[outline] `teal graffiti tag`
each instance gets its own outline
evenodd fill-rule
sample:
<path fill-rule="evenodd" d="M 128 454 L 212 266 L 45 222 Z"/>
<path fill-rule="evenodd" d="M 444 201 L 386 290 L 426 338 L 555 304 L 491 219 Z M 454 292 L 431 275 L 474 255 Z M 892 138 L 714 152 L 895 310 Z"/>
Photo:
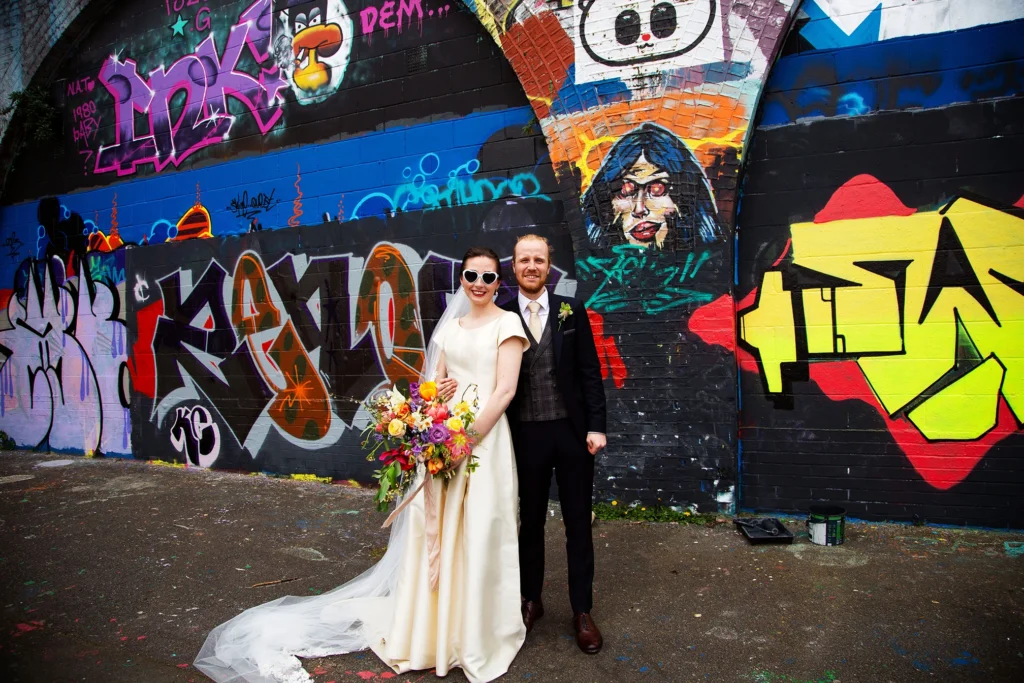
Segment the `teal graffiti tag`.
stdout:
<path fill-rule="evenodd" d="M 114 286 L 125 280 L 125 269 L 123 266 L 119 267 L 114 258 L 114 253 L 88 253 L 86 260 L 90 275 L 94 282 L 106 282 Z"/>
<path fill-rule="evenodd" d="M 428 153 L 419 160 L 417 173 L 409 166 L 403 170 L 404 183 L 396 187 L 392 193 L 374 192 L 363 197 L 353 210 L 352 219 L 389 212 L 442 208 L 484 202 L 505 197 L 533 197 L 550 201 L 549 197 L 541 192 L 541 183 L 534 173 L 520 173 L 510 178 L 480 178 L 475 176 L 480 167 L 480 161 L 474 158 L 449 171 L 444 185 L 431 179 L 440 167 L 440 158 L 435 153 Z"/>
<path fill-rule="evenodd" d="M 711 260 L 711 252 L 707 249 L 698 256 L 691 252 L 682 265 L 676 261 L 675 255 L 649 249 L 640 245 L 625 244 L 612 247 L 612 257 L 593 256 L 577 261 L 577 276 L 582 281 L 600 281 L 598 288 L 587 300 L 585 308 L 602 313 L 612 312 L 623 309 L 634 303 L 639 303 L 646 314 L 656 314 L 688 304 L 701 304 L 710 302 L 714 295 L 684 286 L 687 279 L 692 280 L 704 264 Z"/>

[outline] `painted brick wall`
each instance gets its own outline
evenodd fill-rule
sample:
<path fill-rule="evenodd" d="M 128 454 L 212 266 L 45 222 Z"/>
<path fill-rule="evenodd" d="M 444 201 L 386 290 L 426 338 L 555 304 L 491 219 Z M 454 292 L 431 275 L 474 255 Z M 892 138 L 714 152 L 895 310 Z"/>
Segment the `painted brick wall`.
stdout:
<path fill-rule="evenodd" d="M 1024 524 L 1024 435 L 1019 428 L 1024 417 L 1024 301 L 1020 284 L 1024 278 L 1024 124 L 1023 6 L 1003 2 L 870 3 L 804 2 L 801 17 L 766 85 L 748 159 L 739 224 L 739 323 L 741 382 L 742 505 L 762 510 L 802 510 L 816 501 L 836 502 L 858 517 L 1020 527 Z"/>
<path fill-rule="evenodd" d="M 312 3 L 294 10 L 262 0 L 194 3 L 124 3 L 102 18 L 54 75 L 63 97 L 64 138 L 57 154 L 25 148 L 7 182 L 0 221 L 5 251 L 0 266 L 5 321 L 0 335 L 5 358 L 0 373 L 0 426 L 23 447 L 185 462 L 196 465 L 368 478 L 368 464 L 358 457 L 352 407 L 381 384 L 404 376 L 422 364 L 423 327 L 437 317 L 439 290 L 452 291 L 451 264 L 472 242 L 489 241 L 507 250 L 508 229 L 528 226 L 563 240 L 564 224 L 558 190 L 540 129 L 506 60 L 472 15 L 448 3 L 415 0 L 402 6 L 388 2 Z M 258 286 L 278 315 L 267 347 L 249 345 L 245 330 L 232 324 L 230 291 L 206 292 L 203 277 L 225 268 L 227 285 Z M 361 289 L 361 271 L 376 257 L 382 269 L 400 258 L 410 276 L 382 295 Z M 288 324 L 301 341 L 283 366 L 271 367 L 268 354 Z M 328 291 L 311 290 L 312 256 L 345 265 L 326 279 Z M 239 262 L 277 275 L 287 262 L 296 281 L 234 277 Z M 571 248 L 566 242 L 563 286 L 573 291 Z M 173 296 L 194 303 L 203 295 L 202 306 L 170 308 Z M 311 410 L 317 426 L 295 423 Z M 311 59 L 307 45 L 330 44 Z M 309 22 L 314 7 L 324 21 Z M 305 375 L 283 374 L 301 366 Z"/>
<path fill-rule="evenodd" d="M 574 241 L 579 291 L 596 330 L 605 373 L 609 410 L 609 449 L 599 457 L 597 482 L 599 497 L 717 510 L 732 510 L 737 476 L 737 407 L 735 357 L 715 342 L 734 339 L 733 286 L 733 220 L 737 197 L 736 179 L 756 99 L 794 3 L 757 0 L 738 2 L 528 2 L 476 2 L 476 13 L 509 58 L 545 131 L 556 175 L 580 200 L 568 203 L 566 213 Z"/>

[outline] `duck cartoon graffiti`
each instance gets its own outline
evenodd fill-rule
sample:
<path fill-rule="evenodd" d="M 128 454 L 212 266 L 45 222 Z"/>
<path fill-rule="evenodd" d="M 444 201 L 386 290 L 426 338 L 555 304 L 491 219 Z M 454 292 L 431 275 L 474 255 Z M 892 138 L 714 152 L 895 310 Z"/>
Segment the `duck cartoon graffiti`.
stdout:
<path fill-rule="evenodd" d="M 275 11 L 278 18 L 278 34 L 275 40 L 275 57 L 279 67 L 286 73 L 297 100 L 303 105 L 322 102 L 335 92 L 341 84 L 350 56 L 353 25 L 347 9 L 342 0 L 276 0 Z"/>

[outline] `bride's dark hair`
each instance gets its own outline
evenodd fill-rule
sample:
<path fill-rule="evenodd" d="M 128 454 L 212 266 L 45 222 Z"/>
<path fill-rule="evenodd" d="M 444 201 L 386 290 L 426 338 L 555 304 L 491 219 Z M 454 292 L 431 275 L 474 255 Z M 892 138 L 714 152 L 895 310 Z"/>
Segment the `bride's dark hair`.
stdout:
<path fill-rule="evenodd" d="M 477 257 L 486 257 L 492 259 L 495 263 L 495 272 L 497 272 L 500 280 L 501 276 L 500 270 L 501 266 L 500 259 L 497 253 L 492 249 L 485 247 L 479 247 L 475 246 L 470 248 L 465 252 L 460 269 L 460 278 L 462 273 L 466 268 L 466 263 L 471 259 Z"/>

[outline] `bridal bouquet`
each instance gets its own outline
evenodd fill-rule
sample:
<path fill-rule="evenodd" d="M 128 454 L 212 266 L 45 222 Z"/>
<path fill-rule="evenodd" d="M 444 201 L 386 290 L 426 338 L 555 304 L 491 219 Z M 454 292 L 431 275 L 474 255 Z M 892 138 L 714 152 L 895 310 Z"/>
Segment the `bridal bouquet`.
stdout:
<path fill-rule="evenodd" d="M 446 482 L 452 477 L 458 465 L 468 457 L 467 469 L 470 473 L 477 467 L 477 458 L 472 453 L 474 433 L 472 427 L 478 406 L 477 397 L 467 402 L 465 397 L 451 409 L 438 398 L 437 385 L 430 381 L 422 383 L 410 383 L 408 396 L 396 385 L 373 396 L 365 405 L 373 420 L 364 432 L 363 448 L 369 451 L 368 460 L 379 460 L 383 466 L 373 474 L 379 486 L 375 499 L 378 511 L 385 511 L 391 502 L 404 495 L 414 481 L 416 464 L 422 463 L 433 478 L 441 478 Z"/>

